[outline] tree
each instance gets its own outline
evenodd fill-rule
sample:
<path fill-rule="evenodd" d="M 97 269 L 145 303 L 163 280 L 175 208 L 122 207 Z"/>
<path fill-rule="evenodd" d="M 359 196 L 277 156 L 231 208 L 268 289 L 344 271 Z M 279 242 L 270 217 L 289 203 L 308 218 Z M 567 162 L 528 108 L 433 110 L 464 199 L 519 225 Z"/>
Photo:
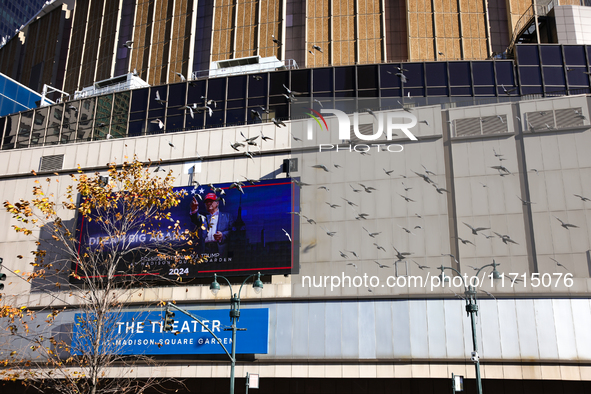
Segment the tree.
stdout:
<path fill-rule="evenodd" d="M 125 377 L 139 365 L 155 365 L 155 359 L 141 355 L 132 357 L 121 355 L 114 344 L 122 335 L 115 330 L 114 323 L 126 307 L 131 297 L 143 291 L 152 282 L 138 279 L 133 274 L 143 273 L 158 277 L 149 268 L 148 261 L 158 258 L 173 266 L 186 259 L 196 233 L 182 229 L 178 221 L 171 220 L 170 208 L 177 206 L 186 194 L 184 190 L 174 191 L 172 171 L 161 177 L 136 159 L 119 166 L 111 164 L 106 178 L 97 173 L 89 176 L 79 168 L 78 173 L 71 175 L 71 183 L 60 196 L 47 190 L 55 189 L 59 179 L 47 177 L 45 187 L 36 179 L 31 200 L 22 199 L 14 203 L 6 201 L 3 205 L 16 221 L 14 231 L 36 239 L 37 249 L 32 251 L 31 270 L 13 270 L 15 274 L 56 299 L 53 305 L 36 311 L 27 306 L 1 304 L 0 314 L 9 344 L 9 353 L 5 348 L 0 375 L 5 379 L 19 379 L 41 391 L 48 388 L 61 393 L 138 393 L 162 383 L 153 378 L 138 381 Z M 83 230 L 75 228 L 76 217 L 99 228 L 102 234 L 92 244 L 81 242 L 85 235 Z M 159 241 L 148 246 L 136 241 L 140 234 Z M 46 292 L 49 284 L 59 292 Z M 78 335 L 73 339 L 73 327 Z M 73 309 L 79 312 L 72 318 Z"/>

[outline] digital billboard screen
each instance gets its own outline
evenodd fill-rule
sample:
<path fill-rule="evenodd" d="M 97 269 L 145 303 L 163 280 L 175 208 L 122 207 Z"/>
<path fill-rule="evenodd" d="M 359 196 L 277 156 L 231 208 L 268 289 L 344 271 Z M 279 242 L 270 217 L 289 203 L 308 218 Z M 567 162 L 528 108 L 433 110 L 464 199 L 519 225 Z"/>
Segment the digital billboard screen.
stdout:
<path fill-rule="evenodd" d="M 77 221 L 78 250 L 89 251 L 94 255 L 112 253 L 116 249 L 122 256 L 117 268 L 117 276 L 123 279 L 131 277 L 164 278 L 168 279 L 210 277 L 215 273 L 233 276 L 248 275 L 259 271 L 263 274 L 285 274 L 297 271 L 298 262 L 295 248 L 300 221 L 294 219 L 292 212 L 299 210 L 299 189 L 289 178 L 262 180 L 252 184 L 245 181 L 241 189 L 231 188 L 232 183 L 173 188 L 174 192 L 186 192 L 179 205 L 169 210 L 170 218 L 151 222 L 151 226 L 161 229 L 159 236 L 141 231 L 125 233 L 121 238 L 109 237 L 102 222 L 91 220 L 96 211 L 87 216 L 79 215 Z M 170 223 L 178 225 L 178 233 L 191 232 L 190 241 L 170 238 Z M 78 265 L 74 262 L 74 282 L 79 280 L 84 274 Z M 162 243 L 167 244 L 174 253 L 163 253 Z"/>

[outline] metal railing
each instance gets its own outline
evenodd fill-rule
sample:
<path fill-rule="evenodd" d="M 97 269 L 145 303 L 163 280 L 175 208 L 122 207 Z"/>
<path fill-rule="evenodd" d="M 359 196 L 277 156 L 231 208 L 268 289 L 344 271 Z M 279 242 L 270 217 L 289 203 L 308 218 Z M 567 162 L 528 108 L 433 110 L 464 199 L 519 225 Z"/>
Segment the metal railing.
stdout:
<path fill-rule="evenodd" d="M 260 63 L 258 64 L 253 64 L 241 66 L 232 67 L 231 70 L 224 72 L 223 75 L 213 75 L 214 76 L 227 76 L 249 74 L 253 73 L 274 71 L 278 68 L 274 67 L 270 67 L 268 63 Z M 206 70 L 202 70 L 194 71 L 190 80 L 206 79 L 210 77 L 210 72 L 213 71 L 208 69 Z M 299 68 L 297 62 L 293 59 L 287 59 L 283 62 L 286 70 L 297 69 Z"/>

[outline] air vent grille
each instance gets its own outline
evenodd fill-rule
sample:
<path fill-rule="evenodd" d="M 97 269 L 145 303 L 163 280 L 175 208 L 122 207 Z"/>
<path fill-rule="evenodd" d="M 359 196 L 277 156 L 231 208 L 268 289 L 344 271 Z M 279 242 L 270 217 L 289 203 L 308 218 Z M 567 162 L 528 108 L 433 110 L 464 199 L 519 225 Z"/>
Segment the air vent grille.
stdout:
<path fill-rule="evenodd" d="M 49 156 L 41 156 L 39 171 L 51 171 L 62 170 L 63 166 L 64 155 L 53 155 Z"/>

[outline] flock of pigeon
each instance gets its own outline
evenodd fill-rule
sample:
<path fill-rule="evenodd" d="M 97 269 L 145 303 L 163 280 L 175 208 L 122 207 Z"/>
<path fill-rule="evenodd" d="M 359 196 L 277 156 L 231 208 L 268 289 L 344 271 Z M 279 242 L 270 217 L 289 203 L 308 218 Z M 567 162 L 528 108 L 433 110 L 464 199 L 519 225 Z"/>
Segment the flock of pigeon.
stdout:
<path fill-rule="evenodd" d="M 258 151 L 249 151 L 248 146 L 258 146 L 257 139 L 261 139 L 261 143 L 273 139 L 264 135 L 261 130 L 260 135 L 248 138 L 241 132 L 244 140 L 231 143 L 231 148 L 240 152 L 240 148 L 247 147 L 243 155 L 254 160 L 253 156 Z M 519 244 L 508 235 L 492 231 L 494 235 L 482 233 L 490 227 L 477 227 L 465 222 L 461 222 L 476 236 L 481 234 L 488 239 L 497 237 L 505 244 Z M 195 112 L 207 111 L 210 117 L 214 114 L 211 105 L 216 106 L 216 102 L 203 96 L 203 104 L 194 103 L 185 105 L 181 109 L 188 112 L 193 119 Z M 425 173 L 412 172 L 434 188 L 438 194 L 449 193 L 447 189 L 441 187 L 429 177 L 437 175 L 423 166 Z M 501 163 L 506 159 L 493 149 L 494 156 L 499 160 L 499 164 L 490 168 L 497 170 L 501 177 L 513 174 Z M 355 220 L 366 220 L 370 215 L 357 211 L 358 205 L 348 199 L 341 197 L 355 213 Z M 268 109 L 260 106 L 260 112 L 256 109 L 250 109 L 250 119 L 263 122 L 262 113 L 270 114 Z M 296 97 L 302 94 L 283 85 L 286 91 L 283 95 L 288 103 L 297 101 Z M 349 185 L 354 193 L 374 193 L 375 188 L 358 183 L 359 189 L 353 185 Z M 408 260 L 412 253 L 399 251 L 393 244 L 392 247 L 396 254 L 396 263 Z M 394 75 L 398 77 L 402 83 L 406 83 L 409 79 L 404 73 L 407 69 L 395 66 L 397 71 Z M 408 187 L 402 182 L 405 194 L 396 193 L 407 203 L 417 202 L 408 196 L 408 191 L 413 187 Z M 359 259 L 359 255 L 355 251 L 349 250 L 339 251 L 341 258 L 348 259 L 350 255 Z M 554 216 L 560 223 L 561 227 L 567 230 L 579 227 Z M 412 230 L 398 225 L 407 235 L 416 235 L 413 231 L 422 230 L 421 226 L 417 225 Z M 316 224 L 315 220 L 306 216 L 300 212 L 292 212 L 305 220 L 310 224 Z M 315 52 L 324 53 L 320 46 L 313 44 L 312 49 L 307 51 L 314 56 Z M 379 236 L 382 232 L 371 232 L 365 227 L 361 228 L 373 239 Z M 156 91 L 155 100 L 158 104 L 165 106 L 166 100 L 161 99 L 158 91 Z M 271 121 L 278 127 L 286 127 L 285 123 L 273 117 Z M 311 167 L 327 172 L 331 172 L 325 165 L 318 164 Z M 165 126 L 161 119 L 155 119 L 150 122 L 157 124 L 162 131 Z M 338 233 L 320 226 L 328 236 L 333 237 Z M 475 245 L 472 241 L 459 237 L 456 238 L 464 245 L 468 244 Z M 310 185 L 298 180 L 294 179 L 294 183 L 301 188 Z M 337 204 L 326 201 L 326 205 L 333 209 L 342 208 Z M 516 88 L 507 89 L 502 85 L 503 92 L 509 96 Z M 317 245 L 313 243 L 303 248 L 303 253 L 307 252 Z M 420 270 L 431 268 L 412 260 Z M 534 203 L 517 196 L 523 205 L 529 205 Z M 283 44 L 272 34 L 272 40 L 278 47 Z M 565 266 L 553 258 L 549 258 L 558 266 L 568 270 Z M 237 181 L 232 186 L 243 192 L 241 187 L 242 183 Z M 373 244 L 378 250 L 387 251 L 384 247 L 375 242 Z M 380 269 L 391 267 L 374 260 Z M 133 42 L 128 40 L 123 46 L 131 49 Z M 584 202 L 591 200 L 581 195 L 574 194 Z M 531 132 L 536 130 L 528 120 L 527 126 Z M 387 170 L 383 168 L 384 172 L 390 177 L 394 170 Z M 175 73 L 180 77 L 181 81 L 185 82 L 186 78 L 180 73 Z M 357 265 L 350 261 L 347 265 L 353 266 L 357 271 Z M 442 256 L 450 256 L 457 262 L 456 258 L 451 254 L 442 254 Z M 370 108 L 363 110 L 375 116 Z M 399 101 L 400 106 L 406 111 L 410 111 Z M 325 186 L 319 186 L 318 189 L 330 190 Z M 342 168 L 339 164 L 333 164 L 336 169 Z M 286 236 L 291 240 L 289 233 L 284 230 Z M 257 80 L 262 78 L 259 76 L 252 76 Z M 314 100 L 321 106 L 323 104 L 318 100 Z M 585 119 L 584 115 L 579 113 L 577 115 Z M 428 126 L 428 121 L 420 121 Z M 387 70 L 388 75 L 394 73 Z M 420 214 L 414 214 L 420 219 Z M 408 178 L 405 174 L 401 178 Z M 440 57 L 445 55 L 439 52 Z M 133 74 L 138 75 L 135 69 Z M 468 266 L 477 270 L 479 268 Z M 297 137 L 291 136 L 297 141 Z M 481 183 L 483 187 L 487 186 Z"/>

